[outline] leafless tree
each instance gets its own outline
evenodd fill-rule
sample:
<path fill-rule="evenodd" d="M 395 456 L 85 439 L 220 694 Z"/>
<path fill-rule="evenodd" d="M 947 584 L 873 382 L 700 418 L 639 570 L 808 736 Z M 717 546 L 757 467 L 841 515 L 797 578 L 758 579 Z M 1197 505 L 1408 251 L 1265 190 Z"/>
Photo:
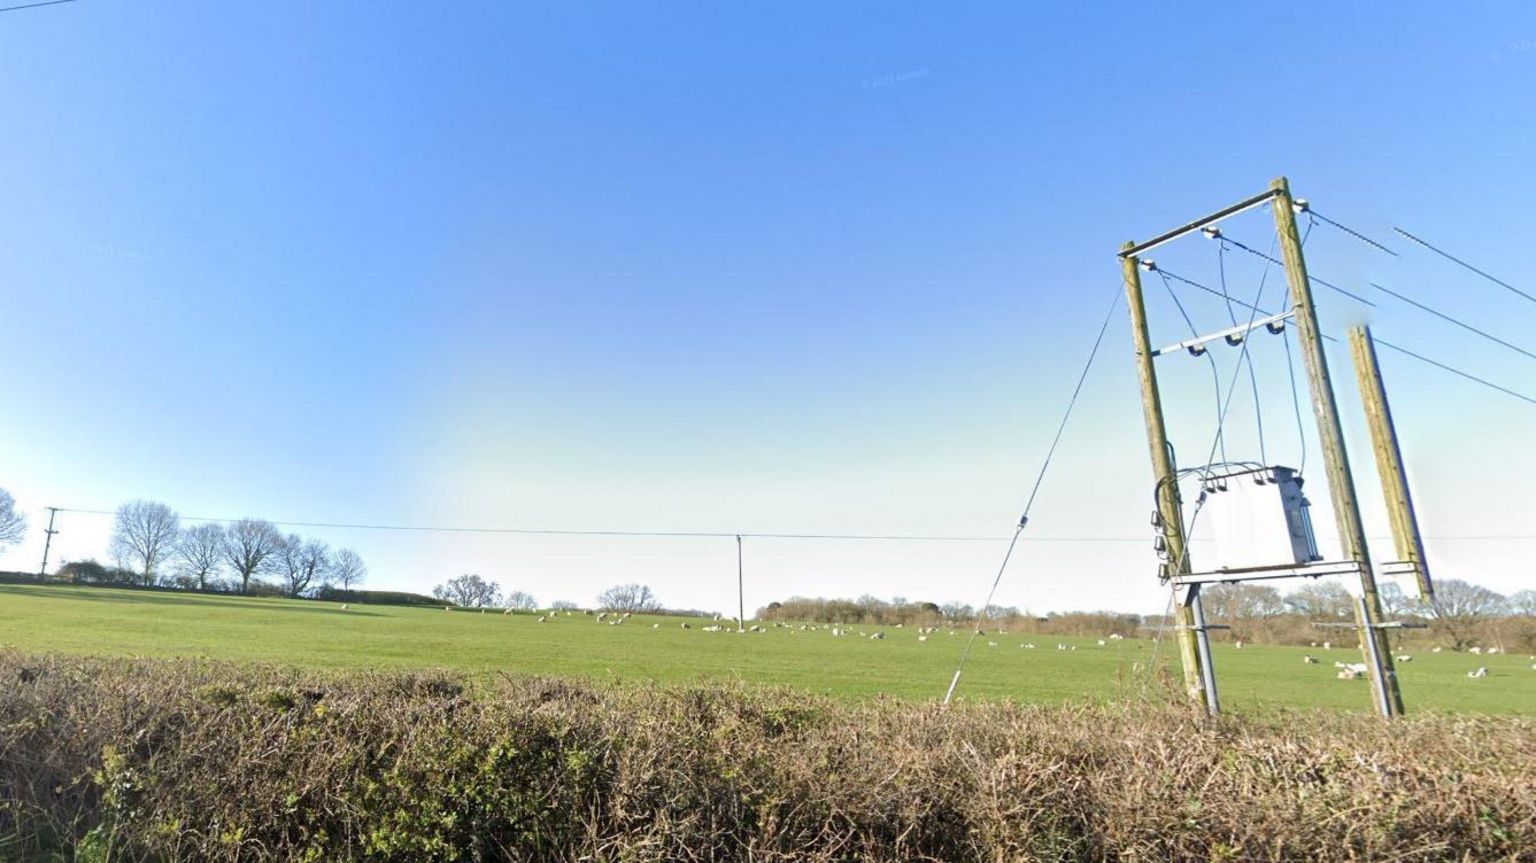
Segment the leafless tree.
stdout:
<path fill-rule="evenodd" d="M 1307 617 L 1335 619 L 1349 617 L 1352 613 L 1354 599 L 1347 589 L 1338 583 L 1330 582 L 1320 582 L 1304 586 L 1284 596 L 1284 604 L 1296 613 Z"/>
<path fill-rule="evenodd" d="M 110 548 L 113 555 L 124 567 L 136 570 L 144 584 L 154 584 L 156 566 L 173 552 L 180 532 L 178 515 L 163 503 L 136 499 L 117 508 Z"/>
<path fill-rule="evenodd" d="M 640 612 L 654 610 L 660 607 L 660 603 L 648 586 L 636 583 L 616 585 L 604 591 L 598 597 L 598 607 L 604 610 L 630 612 Z"/>
<path fill-rule="evenodd" d="M 224 561 L 225 529 L 217 523 L 203 523 L 182 532 L 174 550 L 174 556 L 182 575 L 194 581 L 198 590 L 207 590 L 209 578 L 216 573 Z"/>
<path fill-rule="evenodd" d="M 330 564 L 330 549 L 325 543 L 315 539 L 307 539 L 296 534 L 291 534 L 284 539 L 276 555 L 278 567 L 285 579 L 289 595 L 299 597 L 318 583 L 316 579 L 323 579 Z"/>
<path fill-rule="evenodd" d="M 345 592 L 350 593 L 353 587 L 363 582 L 367 573 L 366 565 L 359 554 L 350 548 L 344 548 L 334 554 L 327 574 L 329 582 L 338 586 Z"/>
<path fill-rule="evenodd" d="M 532 610 L 538 607 L 535 597 L 529 593 L 522 591 L 512 591 L 506 595 L 504 605 L 506 608 L 516 610 Z"/>
<path fill-rule="evenodd" d="M 476 574 L 465 574 L 450 580 L 433 588 L 432 595 L 441 600 L 465 607 L 488 607 L 498 605 L 501 597 L 500 586 L 495 582 L 486 580 Z"/>
<path fill-rule="evenodd" d="M 24 514 L 16 511 L 14 499 L 6 489 L 0 489 L 0 549 L 16 544 L 24 537 L 26 529 L 26 518 Z"/>
<path fill-rule="evenodd" d="M 226 528 L 223 550 L 224 559 L 240 578 L 240 590 L 242 594 L 248 591 L 250 579 L 256 574 L 267 571 L 271 566 L 272 558 L 283 546 L 283 537 L 274 525 L 265 520 L 245 518 L 230 525 Z"/>
<path fill-rule="evenodd" d="M 1254 584 L 1218 584 L 1205 587 L 1200 594 L 1207 618 L 1214 620 L 1224 620 L 1230 626 L 1234 638 L 1239 638 L 1246 631 L 1240 628 L 1244 624 L 1281 614 L 1286 608 L 1279 592 L 1273 587 Z"/>
<path fill-rule="evenodd" d="M 1509 613 L 1517 615 L 1536 617 L 1536 590 L 1526 589 L 1512 594 L 1508 599 L 1507 603 Z"/>
<path fill-rule="evenodd" d="M 1457 579 L 1436 580 L 1434 587 L 1434 598 L 1429 607 L 1433 629 L 1449 640 L 1451 648 L 1459 651 L 1472 644 L 1475 639 L 1475 628 L 1480 621 L 1502 613 L 1505 609 L 1505 598 L 1492 590 Z"/>
<path fill-rule="evenodd" d="M 566 600 L 555 600 L 549 607 L 554 610 L 571 611 L 578 610 L 579 606 L 574 601 Z"/>

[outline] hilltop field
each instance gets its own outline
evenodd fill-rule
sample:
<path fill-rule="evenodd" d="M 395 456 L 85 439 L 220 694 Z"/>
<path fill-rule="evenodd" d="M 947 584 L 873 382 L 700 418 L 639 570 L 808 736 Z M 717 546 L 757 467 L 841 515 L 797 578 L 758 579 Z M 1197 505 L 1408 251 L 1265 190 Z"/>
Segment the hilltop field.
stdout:
<path fill-rule="evenodd" d="M 768 626 L 762 633 L 706 632 L 707 620 L 639 615 L 616 627 L 577 612 L 538 623 L 538 615 L 373 605 L 342 606 L 328 602 L 136 591 L 88 587 L 3 585 L 0 589 L 0 647 L 33 653 L 230 660 L 317 670 L 445 670 L 479 676 L 502 674 L 574 677 L 598 682 L 687 684 L 725 680 L 785 686 L 840 698 L 884 695 L 923 700 L 942 698 L 969 633 L 940 630 L 922 642 L 913 629 L 854 626 L 841 638 L 824 629 Z M 1165 685 L 1149 666 L 1177 673 L 1175 649 L 1169 639 L 1157 646 L 1150 637 L 1113 640 L 993 633 L 978 640 L 958 693 L 964 699 L 1054 704 L 1085 697 L 1103 700 L 1146 694 L 1147 688 Z M 1370 709 L 1366 682 L 1336 679 L 1334 661 L 1359 662 L 1353 643 L 1331 649 L 1215 644 L 1222 697 L 1228 708 L 1319 707 L 1365 712 Z M 1478 656 L 1417 651 L 1398 668 L 1408 710 L 1502 714 L 1536 714 L 1536 671 L 1527 655 Z M 1487 667 L 1484 679 L 1467 679 L 1469 669 Z M 882 641 L 859 636 L 884 631 Z M 1303 664 L 1309 652 L 1321 661 Z"/>

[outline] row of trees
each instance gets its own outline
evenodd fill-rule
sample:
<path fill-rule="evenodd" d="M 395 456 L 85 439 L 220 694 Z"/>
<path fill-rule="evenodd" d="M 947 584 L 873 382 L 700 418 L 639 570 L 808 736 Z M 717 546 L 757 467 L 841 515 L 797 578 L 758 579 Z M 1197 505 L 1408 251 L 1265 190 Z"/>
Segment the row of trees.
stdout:
<path fill-rule="evenodd" d="M 247 594 L 261 577 L 276 577 L 283 594 L 306 597 L 326 585 L 349 591 L 366 579 L 367 566 L 353 549 L 332 550 L 325 542 L 293 533 L 284 535 L 272 522 L 248 517 L 226 525 L 207 521 L 184 529 L 176 512 L 161 502 L 138 500 L 123 504 L 116 512 L 109 550 L 118 567 L 113 571 L 88 561 L 61 567 L 61 575 L 85 575 L 88 581 L 99 571 L 108 580 L 124 580 L 139 584 L 180 587 L 199 590 L 234 589 Z"/>
<path fill-rule="evenodd" d="M 473 608 L 504 608 L 514 610 L 533 610 L 540 607 L 533 595 L 519 589 L 503 594 L 500 585 L 477 574 L 464 574 L 437 585 L 432 590 L 432 595 L 439 600 L 459 606 Z M 601 610 L 637 613 L 661 611 L 661 604 L 650 587 L 636 582 L 614 586 L 600 593 L 597 599 L 597 608 Z M 550 604 L 552 610 L 577 610 L 577 604 L 567 600 L 560 600 Z"/>

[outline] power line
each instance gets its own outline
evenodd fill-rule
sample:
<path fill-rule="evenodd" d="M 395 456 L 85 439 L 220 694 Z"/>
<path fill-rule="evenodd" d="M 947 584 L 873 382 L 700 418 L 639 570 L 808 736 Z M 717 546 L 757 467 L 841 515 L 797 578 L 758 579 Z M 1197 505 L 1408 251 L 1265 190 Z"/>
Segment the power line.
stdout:
<path fill-rule="evenodd" d="M 1376 307 L 1376 303 L 1342 287 L 1314 276 L 1309 273 L 1308 280 L 1370 307 Z M 1261 252 L 1227 236 L 1223 233 L 1220 238 L 1241 249 L 1270 263 L 1284 267 L 1283 262 L 1266 253 Z"/>
<path fill-rule="evenodd" d="M 1464 370 L 1433 359 L 1380 338 L 1372 336 L 1375 342 L 1407 356 L 1520 400 L 1532 404 L 1536 404 L 1536 399 L 1519 392 L 1487 380 Z M 1192 280 L 1167 271 L 1154 263 L 1148 262 L 1150 267 L 1167 274 L 1170 278 L 1218 297 L 1222 296 L 1221 292 Z M 1256 307 L 1233 297 L 1232 302 L 1261 314 L 1269 315 L 1264 309 Z M 1338 343 L 1338 338 L 1322 333 L 1322 339 L 1332 343 Z"/>
<path fill-rule="evenodd" d="M 1377 337 L 1372 337 L 1375 343 L 1469 380 L 1511 396 L 1536 406 L 1536 399 L 1494 383 L 1470 373 L 1424 356 L 1415 352 Z"/>
<path fill-rule="evenodd" d="M 1372 286 L 1390 295 L 1423 311 L 1477 335 L 1481 337 L 1532 359 L 1536 359 L 1536 354 L 1493 335 L 1485 331 L 1464 322 L 1452 316 L 1437 310 L 1373 281 Z"/>
<path fill-rule="evenodd" d="M 1399 257 L 1398 253 L 1382 244 L 1356 231 L 1313 210 L 1309 204 L 1304 211 L 1307 215 L 1325 223 L 1349 235 L 1366 244 L 1394 257 Z"/>
<path fill-rule="evenodd" d="M 74 0 L 42 0 L 42 2 L 36 2 L 25 4 L 6 7 L 0 7 L 0 13 L 64 4 L 65 3 L 74 2 Z"/>
<path fill-rule="evenodd" d="M 1394 227 L 1393 230 L 1414 242 L 1480 276 L 1496 284 L 1529 301 L 1536 303 L 1536 297 L 1493 275 L 1431 244 L 1425 240 L 1399 227 Z"/>

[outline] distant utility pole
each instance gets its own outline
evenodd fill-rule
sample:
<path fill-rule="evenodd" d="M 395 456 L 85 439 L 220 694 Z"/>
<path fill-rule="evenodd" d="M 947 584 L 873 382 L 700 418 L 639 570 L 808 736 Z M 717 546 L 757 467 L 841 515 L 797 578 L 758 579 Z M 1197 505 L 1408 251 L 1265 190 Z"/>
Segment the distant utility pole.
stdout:
<path fill-rule="evenodd" d="M 736 535 L 736 540 L 738 563 L 738 632 L 744 631 L 744 585 L 742 539 L 741 535 Z"/>
<path fill-rule="evenodd" d="M 55 507 L 47 507 L 50 514 L 48 527 L 45 531 L 45 547 L 39 573 L 39 579 L 45 577 L 52 537 L 59 532 L 54 527 L 55 518 L 59 508 Z"/>

